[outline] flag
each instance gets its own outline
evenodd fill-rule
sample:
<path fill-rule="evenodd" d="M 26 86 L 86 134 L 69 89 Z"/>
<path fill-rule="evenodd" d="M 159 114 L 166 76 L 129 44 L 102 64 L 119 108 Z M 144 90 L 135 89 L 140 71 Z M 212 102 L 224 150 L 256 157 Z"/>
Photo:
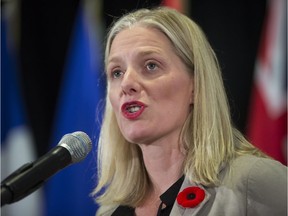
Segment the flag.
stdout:
<path fill-rule="evenodd" d="M 254 85 L 252 93 L 252 97 L 250 111 L 250 116 L 248 121 L 247 134 L 252 143 L 269 155 L 284 164 L 287 164 L 287 87 L 287 37 L 286 33 L 287 27 L 287 22 L 286 18 L 287 10 L 286 0 L 270 0 L 268 3 L 266 20 L 264 23 L 264 28 L 257 60 L 255 70 Z"/>
<path fill-rule="evenodd" d="M 24 101 L 21 94 L 20 87 L 20 70 L 18 66 L 18 62 L 15 48 L 13 45 L 11 31 L 9 31 L 11 27 L 8 22 L 8 17 L 6 17 L 6 5 L 4 5 L 3 13 L 1 15 L 1 181 L 11 174 L 21 166 L 36 159 L 36 152 L 31 131 L 27 123 L 27 118 L 24 106 Z M 40 189 L 38 191 L 15 203 L 1 207 L 1 216 L 15 216 L 22 215 L 37 216 L 42 215 L 42 193 Z"/>
<path fill-rule="evenodd" d="M 72 216 L 95 215 L 97 207 L 94 201 L 90 195 L 96 184 L 96 144 L 99 133 L 101 120 L 101 109 L 99 109 L 103 103 L 105 87 L 105 81 L 101 74 L 102 70 L 96 32 L 93 28 L 97 27 L 87 15 L 87 12 L 80 6 L 77 16 L 71 42 L 61 86 L 60 94 L 56 110 L 56 115 L 54 124 L 51 144 L 51 148 L 57 144 L 63 135 L 76 131 L 82 131 L 88 134 L 91 139 L 93 144 L 92 149 L 88 156 L 82 161 L 65 168 L 51 178 L 47 183 L 45 187 L 46 201 L 46 216 L 62 215 L 67 215 Z"/>
<path fill-rule="evenodd" d="M 183 13 L 185 8 L 184 7 L 184 6 L 186 2 L 183 1 L 185 0 L 163 0 L 162 3 L 162 5 L 168 7 L 176 9 L 178 11 Z"/>

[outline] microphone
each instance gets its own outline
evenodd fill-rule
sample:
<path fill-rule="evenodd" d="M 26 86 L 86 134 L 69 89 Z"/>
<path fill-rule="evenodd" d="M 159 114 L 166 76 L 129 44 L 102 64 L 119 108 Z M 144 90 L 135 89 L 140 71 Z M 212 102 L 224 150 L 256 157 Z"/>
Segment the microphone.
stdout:
<path fill-rule="evenodd" d="M 1 182 L 1 206 L 12 203 L 18 201 L 34 192 L 36 190 L 50 177 L 62 169 L 71 164 L 79 162 L 83 160 L 88 154 L 91 151 L 92 145 L 91 139 L 89 137 L 86 133 L 80 131 L 76 131 L 76 132 L 69 134 L 64 135 L 56 147 L 55 147 L 43 156 L 33 162 L 25 164 L 18 169 Z"/>

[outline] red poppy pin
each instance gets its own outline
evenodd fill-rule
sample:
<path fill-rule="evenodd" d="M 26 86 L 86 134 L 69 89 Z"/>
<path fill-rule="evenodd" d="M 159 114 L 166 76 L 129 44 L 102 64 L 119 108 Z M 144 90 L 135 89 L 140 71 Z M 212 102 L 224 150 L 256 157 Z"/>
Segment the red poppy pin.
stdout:
<path fill-rule="evenodd" d="M 187 187 L 189 188 L 185 188 L 183 191 L 178 194 L 177 199 L 178 204 L 186 208 L 191 208 L 195 207 L 203 201 L 205 197 L 205 192 L 202 188 L 198 187 Z"/>

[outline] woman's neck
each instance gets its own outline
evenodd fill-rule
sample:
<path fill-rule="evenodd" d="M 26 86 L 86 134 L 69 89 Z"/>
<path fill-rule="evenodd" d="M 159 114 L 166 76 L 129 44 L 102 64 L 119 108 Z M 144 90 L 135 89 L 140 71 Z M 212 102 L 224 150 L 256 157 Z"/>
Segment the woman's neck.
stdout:
<path fill-rule="evenodd" d="M 160 195 L 163 193 L 183 175 L 183 164 L 185 156 L 184 151 L 181 151 L 179 144 L 172 145 L 171 141 L 170 143 L 153 144 L 145 145 L 139 145 L 142 151 L 144 163 L 148 174 L 152 183 L 154 192 Z"/>

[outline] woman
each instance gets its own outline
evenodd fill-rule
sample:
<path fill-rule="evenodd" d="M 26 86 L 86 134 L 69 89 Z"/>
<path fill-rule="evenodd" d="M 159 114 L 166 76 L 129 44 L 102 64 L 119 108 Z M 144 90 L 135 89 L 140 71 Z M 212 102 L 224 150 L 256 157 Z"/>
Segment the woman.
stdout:
<path fill-rule="evenodd" d="M 268 158 L 245 139 L 242 134 L 233 127 L 219 67 L 215 55 L 200 28 L 186 16 L 168 8 L 161 7 L 152 10 L 142 9 L 124 16 L 114 24 L 108 35 L 105 56 L 105 62 L 108 86 L 105 115 L 99 142 L 98 156 L 99 168 L 99 182 L 93 194 L 98 194 L 97 201 L 101 205 L 96 215 L 222 215 L 254 215 L 284 215 L 286 211 L 286 167 Z"/>

